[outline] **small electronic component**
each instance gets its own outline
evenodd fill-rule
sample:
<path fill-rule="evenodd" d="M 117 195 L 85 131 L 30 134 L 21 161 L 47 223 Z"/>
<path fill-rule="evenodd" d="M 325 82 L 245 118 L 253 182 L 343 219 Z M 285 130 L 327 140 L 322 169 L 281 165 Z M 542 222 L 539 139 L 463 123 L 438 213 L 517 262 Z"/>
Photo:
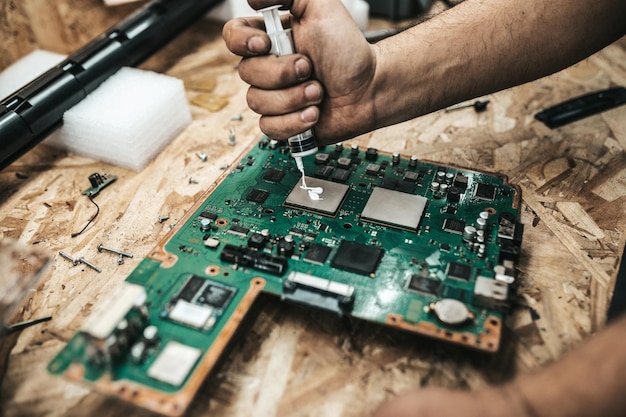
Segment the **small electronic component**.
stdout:
<path fill-rule="evenodd" d="M 249 201 L 255 202 L 261 204 L 262 204 L 266 201 L 270 194 L 269 191 L 264 190 L 260 189 L 252 189 L 246 198 Z"/>
<path fill-rule="evenodd" d="M 331 175 L 335 167 L 327 165 L 329 166 L 322 166 L 320 167 L 316 170 L 314 175 L 319 178 L 326 179 L 330 178 Z"/>
<path fill-rule="evenodd" d="M 236 293 L 236 289 L 201 277 L 196 275 L 191 275 L 187 280 L 178 293 L 172 297 L 167 308 L 167 317 L 171 320 L 197 329 L 208 330 L 214 325 L 223 311 L 228 305 Z"/>
<path fill-rule="evenodd" d="M 229 244 L 225 246 L 220 255 L 220 260 L 227 263 L 234 264 L 241 267 L 249 267 L 256 270 L 279 276 L 284 274 L 287 268 L 287 260 L 282 256 L 274 256 L 244 247 L 240 247 Z"/>
<path fill-rule="evenodd" d="M 462 234 L 464 229 L 465 229 L 465 221 L 454 218 L 446 218 L 444 221 L 443 226 L 443 230 L 447 231 L 448 232 L 458 234 Z"/>
<path fill-rule="evenodd" d="M 94 197 L 103 189 L 112 183 L 117 180 L 117 176 L 114 175 L 94 173 L 88 177 L 91 187 L 83 191 L 82 194 L 87 196 Z"/>
<path fill-rule="evenodd" d="M 249 228 L 236 225 L 232 225 L 228 230 L 228 233 L 242 237 L 246 237 L 250 231 L 250 229 Z"/>
<path fill-rule="evenodd" d="M 316 264 L 323 265 L 327 259 L 330 254 L 331 248 L 323 245 L 314 243 L 309 247 L 304 256 L 303 260 L 311 263 Z"/>
<path fill-rule="evenodd" d="M 397 187 L 398 183 L 398 180 L 394 178 L 384 177 L 386 178 L 383 178 L 380 184 L 380 187 L 386 189 L 393 190 Z"/>
<path fill-rule="evenodd" d="M 490 184 L 478 183 L 475 189 L 475 197 L 479 199 L 491 201 L 495 199 L 496 190 L 494 186 Z"/>
<path fill-rule="evenodd" d="M 213 314 L 213 309 L 206 306 L 193 304 L 183 300 L 178 300 L 172 309 L 169 313 L 168 318 L 171 320 L 199 329 L 209 328 L 213 326 L 215 322 L 215 318 Z"/>
<path fill-rule="evenodd" d="M 208 211 L 202 211 L 199 216 L 206 219 L 213 221 L 217 219 L 218 217 L 218 215 L 216 213 Z"/>
<path fill-rule="evenodd" d="M 426 198 L 418 195 L 412 195 L 382 188 L 376 187 L 372 192 L 360 217 L 365 221 L 369 221 L 412 230 L 416 230 L 422 217 L 428 201 Z"/>
<path fill-rule="evenodd" d="M 332 179 L 339 182 L 343 183 L 347 182 L 350 176 L 351 172 L 349 169 L 348 169 L 339 168 L 335 169 L 332 175 Z"/>
<path fill-rule="evenodd" d="M 331 263 L 333 267 L 363 275 L 373 275 L 385 251 L 379 248 L 365 245 L 360 243 L 349 241 L 342 241 L 338 249 L 336 254 Z"/>
<path fill-rule="evenodd" d="M 427 294 L 435 296 L 439 294 L 441 290 L 442 284 L 440 280 L 428 278 L 418 274 L 414 274 L 409 280 L 408 289 L 421 292 Z"/>
<path fill-rule="evenodd" d="M 366 173 L 369 175 L 378 175 L 379 171 L 380 173 L 381 166 L 377 164 L 369 163 L 366 168 Z"/>
<path fill-rule="evenodd" d="M 98 204 L 94 201 L 94 197 L 99 194 L 100 191 L 112 183 L 117 180 L 117 176 L 97 173 L 92 173 L 88 178 L 90 182 L 91 187 L 83 191 L 82 194 L 87 196 L 92 204 L 96 207 L 97 211 L 88 221 L 85 225 L 79 232 L 75 232 L 71 234 L 71 237 L 75 237 L 83 233 L 86 229 L 96 218 L 100 212 L 100 208 Z"/>
<path fill-rule="evenodd" d="M 147 375 L 157 380 L 173 386 L 178 386 L 182 385 L 200 357 L 202 352 L 198 349 L 173 341 L 169 341 L 152 365 L 148 368 Z"/>
<path fill-rule="evenodd" d="M 454 262 L 449 263 L 447 268 L 446 275 L 449 277 L 466 281 L 469 281 L 472 272 L 472 268 L 468 265 L 462 264 Z"/>
<path fill-rule="evenodd" d="M 271 168 L 264 173 L 263 178 L 266 181 L 274 183 L 279 183 L 285 175 L 285 172 L 282 170 Z"/>
<path fill-rule="evenodd" d="M 493 279 L 481 276 L 477 276 L 474 288 L 474 303 L 478 306 L 506 310 L 509 308 L 510 286 L 506 283 Z"/>

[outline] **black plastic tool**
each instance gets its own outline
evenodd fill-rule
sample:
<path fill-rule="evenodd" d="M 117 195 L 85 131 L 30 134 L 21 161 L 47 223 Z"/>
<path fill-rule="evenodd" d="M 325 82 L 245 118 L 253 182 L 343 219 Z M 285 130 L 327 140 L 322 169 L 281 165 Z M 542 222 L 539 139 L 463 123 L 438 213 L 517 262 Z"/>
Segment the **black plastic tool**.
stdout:
<path fill-rule="evenodd" d="M 548 108 L 536 114 L 535 118 L 551 128 L 556 128 L 592 115 L 608 110 L 626 103 L 626 89 L 623 87 L 617 87 L 591 93 L 570 99 L 561 103 Z"/>

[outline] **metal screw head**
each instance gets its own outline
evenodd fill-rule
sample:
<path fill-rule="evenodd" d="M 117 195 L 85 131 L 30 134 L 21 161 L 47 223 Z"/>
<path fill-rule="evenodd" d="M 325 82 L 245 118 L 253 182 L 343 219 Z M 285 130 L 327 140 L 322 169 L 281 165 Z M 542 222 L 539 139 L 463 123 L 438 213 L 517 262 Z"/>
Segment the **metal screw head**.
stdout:
<path fill-rule="evenodd" d="M 120 254 L 117 261 L 118 265 L 120 265 L 124 264 L 124 256 Z"/>

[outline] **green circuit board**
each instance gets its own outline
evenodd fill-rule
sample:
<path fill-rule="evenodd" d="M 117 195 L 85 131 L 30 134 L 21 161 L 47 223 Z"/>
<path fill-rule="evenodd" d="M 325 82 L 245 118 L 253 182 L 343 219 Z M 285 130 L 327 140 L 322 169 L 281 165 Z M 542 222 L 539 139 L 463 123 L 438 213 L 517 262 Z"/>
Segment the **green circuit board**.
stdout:
<path fill-rule="evenodd" d="M 97 389 L 166 415 L 182 414 L 260 293 L 267 292 L 282 300 L 347 315 L 490 352 L 498 350 L 503 318 L 511 302 L 515 284 L 514 268 L 520 254 L 522 227 L 518 222 L 519 192 L 500 176 L 421 161 L 416 158 L 339 144 L 323 148 L 317 154 L 304 158 L 307 186 L 322 187 L 323 193 L 312 196 L 301 187 L 301 176 L 286 146 L 264 137 L 257 142 L 133 272 L 116 295 L 93 312 L 81 329 L 49 365 L 49 372 L 92 383 Z"/>

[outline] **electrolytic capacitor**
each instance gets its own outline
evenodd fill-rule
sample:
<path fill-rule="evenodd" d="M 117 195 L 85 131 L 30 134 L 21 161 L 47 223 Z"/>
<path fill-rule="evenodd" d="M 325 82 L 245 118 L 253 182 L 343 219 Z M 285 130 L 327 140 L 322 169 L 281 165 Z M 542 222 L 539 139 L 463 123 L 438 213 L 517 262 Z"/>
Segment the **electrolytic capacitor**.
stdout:
<path fill-rule="evenodd" d="M 475 238 L 476 234 L 477 231 L 475 227 L 471 226 L 466 226 L 463 231 L 463 232 L 462 236 L 464 241 L 469 242 L 473 242 Z"/>

